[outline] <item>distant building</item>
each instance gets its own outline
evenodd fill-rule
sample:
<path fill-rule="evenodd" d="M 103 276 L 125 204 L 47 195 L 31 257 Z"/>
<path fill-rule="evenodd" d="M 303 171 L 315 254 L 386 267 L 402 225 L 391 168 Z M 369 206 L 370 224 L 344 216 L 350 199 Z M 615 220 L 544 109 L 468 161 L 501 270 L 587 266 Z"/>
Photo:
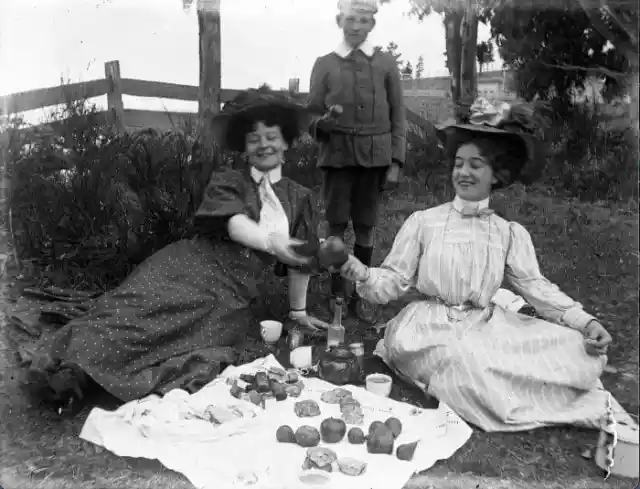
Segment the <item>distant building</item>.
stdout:
<path fill-rule="evenodd" d="M 403 79 L 406 106 L 424 118 L 434 123 L 443 122 L 452 116 L 451 87 L 451 80 L 449 76 L 441 76 L 421 79 Z M 500 69 L 478 73 L 477 78 L 478 95 L 482 96 L 491 101 L 513 101 L 516 97 L 513 87 L 513 76 L 508 72 Z"/>

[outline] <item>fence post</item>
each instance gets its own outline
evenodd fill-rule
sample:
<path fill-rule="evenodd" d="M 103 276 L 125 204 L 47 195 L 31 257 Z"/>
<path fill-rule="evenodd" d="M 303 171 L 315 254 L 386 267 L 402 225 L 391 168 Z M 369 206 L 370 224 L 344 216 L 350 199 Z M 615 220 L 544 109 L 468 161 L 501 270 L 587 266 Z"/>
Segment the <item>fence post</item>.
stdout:
<path fill-rule="evenodd" d="M 126 132 L 126 127 L 124 117 L 124 109 L 122 97 L 122 86 L 121 81 L 119 60 L 105 62 L 105 77 L 109 82 L 110 87 L 107 96 L 108 121 L 115 125 L 115 126 L 119 132 Z"/>
<path fill-rule="evenodd" d="M 293 78 L 289 79 L 289 87 L 288 89 L 291 95 L 296 95 L 299 93 L 300 79 L 298 78 Z"/>

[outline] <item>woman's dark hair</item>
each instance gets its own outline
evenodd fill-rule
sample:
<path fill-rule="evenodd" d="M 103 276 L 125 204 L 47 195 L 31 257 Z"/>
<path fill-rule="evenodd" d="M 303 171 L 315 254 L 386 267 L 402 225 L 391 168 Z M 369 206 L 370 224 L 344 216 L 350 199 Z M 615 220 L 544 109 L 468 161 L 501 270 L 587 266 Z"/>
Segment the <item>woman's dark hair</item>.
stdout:
<path fill-rule="evenodd" d="M 245 147 L 245 141 L 246 135 L 254 130 L 256 123 L 261 122 L 269 127 L 278 126 L 285 140 L 290 147 L 300 133 L 300 119 L 298 114 L 294 110 L 270 105 L 260 107 L 256 107 L 246 111 L 245 113 L 236 115 L 230 120 L 226 135 L 226 143 L 228 148 L 237 151 L 243 151 Z"/>
<path fill-rule="evenodd" d="M 517 178 L 528 158 L 528 147 L 519 137 L 510 137 L 506 135 L 479 135 L 470 131 L 457 131 L 453 136 L 447 139 L 447 152 L 450 156 L 450 160 L 453 167 L 458 149 L 465 144 L 474 144 L 491 167 L 498 182 L 492 185 L 492 191 L 511 185 Z"/>

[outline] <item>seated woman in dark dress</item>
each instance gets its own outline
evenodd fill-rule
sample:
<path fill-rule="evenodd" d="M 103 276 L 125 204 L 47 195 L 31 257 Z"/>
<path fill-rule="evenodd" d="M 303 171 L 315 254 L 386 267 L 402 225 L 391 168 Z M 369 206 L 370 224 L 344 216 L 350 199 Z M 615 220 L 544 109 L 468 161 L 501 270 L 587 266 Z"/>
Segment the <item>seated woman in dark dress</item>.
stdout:
<path fill-rule="evenodd" d="M 202 203 L 195 216 L 195 237 L 170 244 L 143 262 L 120 286 L 95 300 L 87 314 L 68 323 L 43 345 L 48 361 L 40 363 L 36 375 L 44 376 L 50 397 L 56 400 L 59 411 L 77 412 L 91 379 L 119 400 L 128 401 L 154 393 L 162 394 L 176 388 L 196 391 L 214 378 L 224 365 L 246 360 L 237 356 L 248 337 L 260 335 L 249 306 L 257 294 L 256 285 L 265 269 L 278 262 L 288 267 L 290 317 L 307 326 L 327 326 L 306 314 L 306 297 L 310 274 L 316 268 L 317 258 L 304 258 L 294 250 L 297 244 L 305 244 L 305 256 L 314 257 L 318 246 L 316 213 L 310 190 L 281 175 L 285 151 L 300 134 L 308 116 L 305 108 L 283 96 L 250 90 L 240 93 L 213 121 L 227 147 L 244 153 L 247 163 L 244 171 L 217 171 L 212 174 Z"/>

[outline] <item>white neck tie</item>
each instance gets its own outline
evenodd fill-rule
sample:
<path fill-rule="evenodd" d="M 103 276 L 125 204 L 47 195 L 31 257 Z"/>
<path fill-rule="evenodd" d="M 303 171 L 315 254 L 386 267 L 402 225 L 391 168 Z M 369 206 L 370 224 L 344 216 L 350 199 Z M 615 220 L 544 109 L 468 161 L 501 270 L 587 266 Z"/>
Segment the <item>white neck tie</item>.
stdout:
<path fill-rule="evenodd" d="M 274 191 L 267 175 L 264 175 L 259 186 L 259 194 L 262 204 L 259 222 L 259 227 L 270 233 L 272 233 L 289 236 L 289 222 L 285 211 L 282 205 Z"/>

